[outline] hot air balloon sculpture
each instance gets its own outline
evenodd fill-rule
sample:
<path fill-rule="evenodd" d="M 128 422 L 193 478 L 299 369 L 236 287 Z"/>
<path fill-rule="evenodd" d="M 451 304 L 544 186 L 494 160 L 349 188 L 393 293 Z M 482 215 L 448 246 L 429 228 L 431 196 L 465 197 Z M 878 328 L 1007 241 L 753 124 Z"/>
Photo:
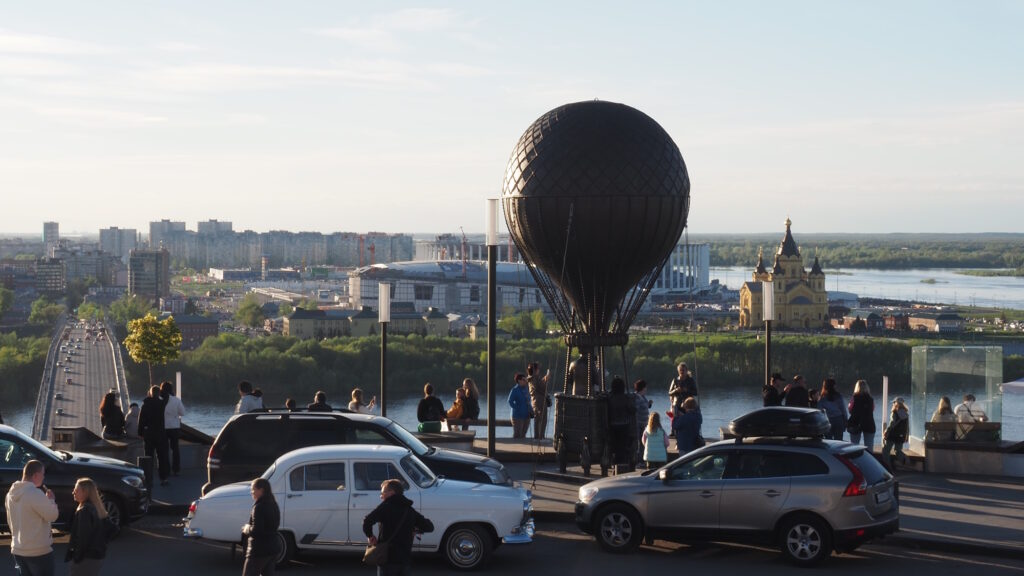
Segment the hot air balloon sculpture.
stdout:
<path fill-rule="evenodd" d="M 650 117 L 628 105 L 594 100 L 563 105 L 544 114 L 526 129 L 513 151 L 505 172 L 502 200 L 506 223 L 512 237 L 565 334 L 567 367 L 575 347 L 580 355 L 566 373 L 562 394 L 556 394 L 555 419 L 555 445 L 562 471 L 570 455 L 578 456 L 587 475 L 594 455 L 600 455 L 603 475 L 610 464 L 608 451 L 605 347 L 621 348 L 624 368 L 628 330 L 686 226 L 689 204 L 689 178 L 680 150 L 663 128 Z"/>

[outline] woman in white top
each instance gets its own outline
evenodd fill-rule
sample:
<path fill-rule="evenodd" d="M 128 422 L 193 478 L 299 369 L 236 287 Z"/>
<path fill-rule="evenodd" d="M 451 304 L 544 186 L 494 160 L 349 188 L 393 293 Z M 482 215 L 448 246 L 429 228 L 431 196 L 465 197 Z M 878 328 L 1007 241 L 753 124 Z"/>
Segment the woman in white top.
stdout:
<path fill-rule="evenodd" d="M 376 405 L 376 396 L 372 397 L 369 403 L 363 403 L 363 391 L 359 388 L 355 388 L 352 392 L 352 399 L 348 405 L 348 409 L 352 412 L 368 414 L 372 413 Z"/>

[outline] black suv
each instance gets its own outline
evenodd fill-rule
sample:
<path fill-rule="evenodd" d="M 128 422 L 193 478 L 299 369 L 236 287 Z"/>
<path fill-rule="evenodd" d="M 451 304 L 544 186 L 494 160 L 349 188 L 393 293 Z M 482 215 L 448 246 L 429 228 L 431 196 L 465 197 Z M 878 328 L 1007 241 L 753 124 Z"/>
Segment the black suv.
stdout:
<path fill-rule="evenodd" d="M 432 447 L 425 444 L 404 428 L 388 418 L 347 412 L 264 411 L 240 414 L 231 418 L 220 432 L 210 449 L 208 459 L 208 481 L 202 488 L 202 495 L 219 486 L 258 477 L 280 456 L 290 451 L 309 446 L 336 444 L 377 444 L 401 446 L 409 449 L 437 475 L 456 480 L 511 486 L 512 482 L 505 468 L 500 462 L 475 453 Z"/>
<path fill-rule="evenodd" d="M 76 505 L 73 499 L 72 491 L 77 480 L 82 477 L 91 478 L 96 483 L 109 515 L 115 523 L 123 524 L 143 516 L 147 512 L 150 502 L 149 494 L 144 485 L 142 470 L 130 463 L 110 458 L 82 453 L 62 451 L 55 452 L 10 426 L 0 425 L 0 495 L 5 496 L 14 482 L 22 479 L 23 469 L 27 462 L 34 459 L 42 462 L 45 467 L 45 485 L 53 490 L 60 514 L 55 526 L 61 529 L 69 529 Z M 6 528 L 6 510 L 0 518 L 0 527 Z"/>

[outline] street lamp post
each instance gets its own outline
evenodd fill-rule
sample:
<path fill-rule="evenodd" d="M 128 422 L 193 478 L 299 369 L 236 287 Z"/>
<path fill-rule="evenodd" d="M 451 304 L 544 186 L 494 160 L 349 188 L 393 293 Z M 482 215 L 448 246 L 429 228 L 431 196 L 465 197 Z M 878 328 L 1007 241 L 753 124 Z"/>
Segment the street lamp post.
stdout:
<path fill-rule="evenodd" d="M 774 316 L 774 284 L 770 281 L 762 281 L 763 311 L 763 317 L 766 327 L 765 354 L 765 385 L 771 385 L 771 330 L 772 320 Z"/>
<path fill-rule="evenodd" d="M 381 416 L 386 416 L 387 396 L 387 366 L 386 359 L 387 337 L 387 327 L 390 320 L 390 284 L 382 282 L 378 284 L 378 296 L 379 322 L 381 326 L 381 351 L 380 402 Z"/>
<path fill-rule="evenodd" d="M 496 367 L 496 267 L 498 238 L 497 229 L 498 212 L 499 206 L 498 199 L 488 199 L 486 206 L 486 236 L 488 267 L 487 276 L 488 291 L 487 304 L 487 419 L 487 456 L 494 457 L 495 451 Z"/>

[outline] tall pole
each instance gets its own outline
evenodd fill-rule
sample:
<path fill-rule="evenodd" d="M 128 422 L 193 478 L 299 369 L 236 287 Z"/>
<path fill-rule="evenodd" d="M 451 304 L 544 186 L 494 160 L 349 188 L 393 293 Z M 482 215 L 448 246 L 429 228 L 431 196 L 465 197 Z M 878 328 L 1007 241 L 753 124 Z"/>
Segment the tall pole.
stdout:
<path fill-rule="evenodd" d="M 771 326 L 772 322 L 771 319 L 765 320 L 766 328 L 765 355 L 765 385 L 772 385 L 771 374 Z"/>
<path fill-rule="evenodd" d="M 387 364 L 386 359 L 387 355 L 386 351 L 387 347 L 387 327 L 390 320 L 390 284 L 382 282 L 378 284 L 378 302 L 379 322 L 381 326 L 381 352 L 380 403 L 381 415 L 386 417 L 387 395 Z"/>
<path fill-rule="evenodd" d="M 497 297 L 496 274 L 497 246 L 497 221 L 498 199 L 487 199 L 487 239 L 486 237 L 488 262 L 487 281 L 488 286 L 487 309 L 487 451 L 487 457 L 495 457 L 495 425 L 496 403 L 496 301 Z"/>
<path fill-rule="evenodd" d="M 763 307 L 762 314 L 766 327 L 765 354 L 765 385 L 771 385 L 771 326 L 774 315 L 774 283 L 770 280 L 762 280 L 762 299 Z"/>

